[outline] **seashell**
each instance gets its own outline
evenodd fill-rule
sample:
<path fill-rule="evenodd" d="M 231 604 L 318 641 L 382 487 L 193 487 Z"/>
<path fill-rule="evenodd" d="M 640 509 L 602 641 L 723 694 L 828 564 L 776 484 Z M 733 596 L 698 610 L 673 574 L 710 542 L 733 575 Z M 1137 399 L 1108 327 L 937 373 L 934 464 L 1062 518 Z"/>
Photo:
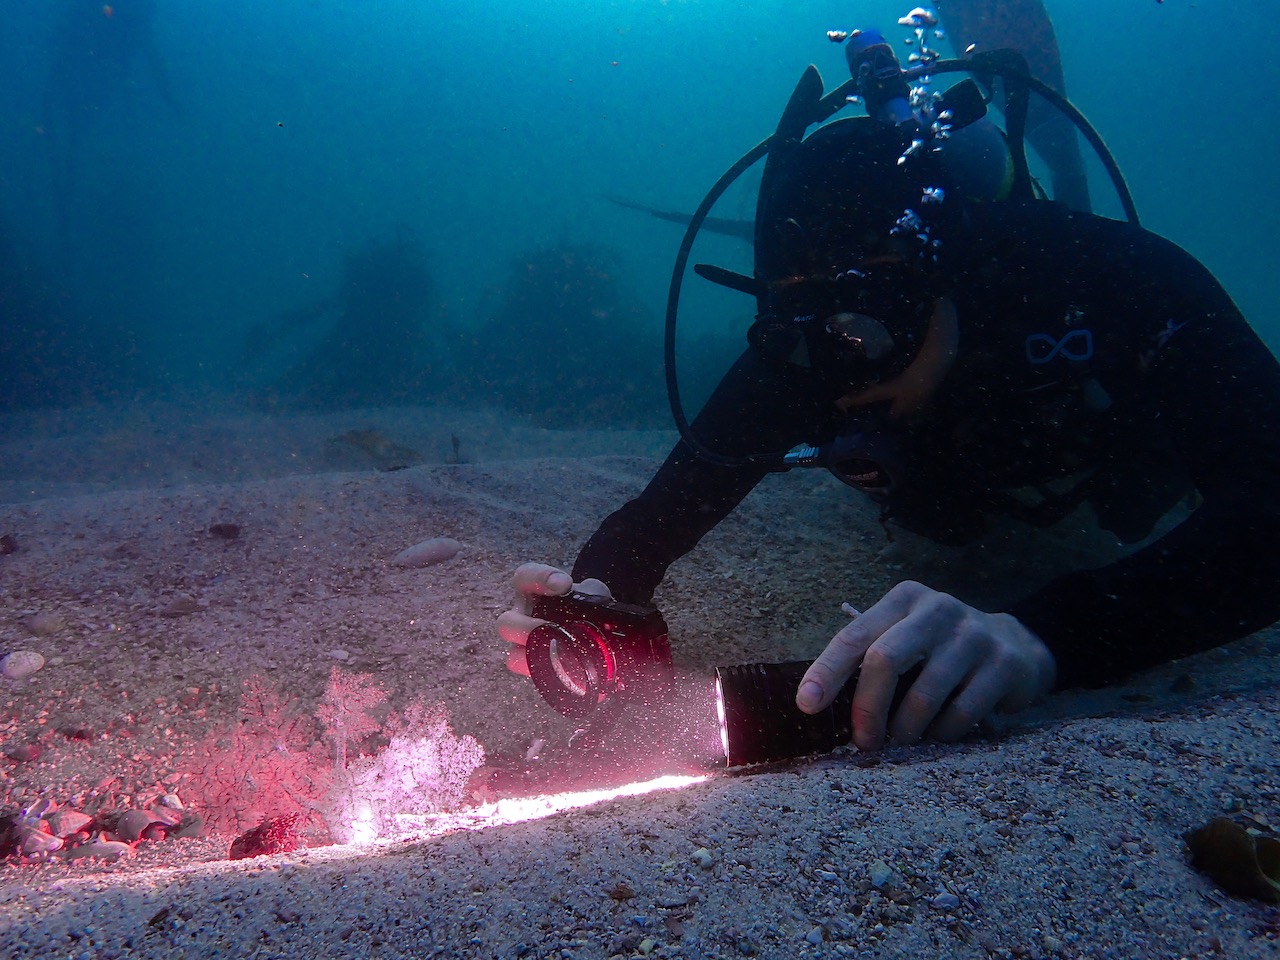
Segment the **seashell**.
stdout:
<path fill-rule="evenodd" d="M 25 650 L 18 650 L 7 655 L 0 662 L 0 673 L 11 679 L 20 680 L 30 676 L 42 668 L 45 662 L 44 657 L 35 651 Z"/>
<path fill-rule="evenodd" d="M 50 832 L 58 838 L 64 838 L 79 832 L 93 821 L 92 817 L 77 810 L 59 810 L 47 818 Z"/>
<path fill-rule="evenodd" d="M 97 858 L 107 862 L 113 862 L 121 858 L 133 855 L 134 849 L 130 844 L 120 841 L 113 841 L 99 838 L 90 842 L 59 851 L 58 855 L 66 859 L 71 860 L 82 858 Z"/>
<path fill-rule="evenodd" d="M 421 542 L 402 551 L 393 558 L 392 563 L 397 566 L 418 568 L 442 563 L 451 559 L 461 551 L 462 545 L 452 538 L 440 537 Z"/>
<path fill-rule="evenodd" d="M 1236 895 L 1255 898 L 1270 903 L 1280 903 L 1280 841 L 1272 837 L 1256 836 L 1239 824 L 1225 817 L 1218 817 L 1205 826 L 1184 835 L 1184 839 L 1191 851 L 1194 866 L 1208 875 L 1225 890 Z"/>
<path fill-rule="evenodd" d="M 63 843 L 61 839 L 34 827 L 19 824 L 18 831 L 22 838 L 19 844 L 19 852 L 24 855 L 42 854 L 57 850 L 62 847 Z"/>
<path fill-rule="evenodd" d="M 129 843 L 137 842 L 140 838 L 142 833 L 151 823 L 155 822 L 154 818 L 149 811 L 135 809 L 128 811 L 121 816 L 115 827 L 113 832 L 119 839 Z"/>

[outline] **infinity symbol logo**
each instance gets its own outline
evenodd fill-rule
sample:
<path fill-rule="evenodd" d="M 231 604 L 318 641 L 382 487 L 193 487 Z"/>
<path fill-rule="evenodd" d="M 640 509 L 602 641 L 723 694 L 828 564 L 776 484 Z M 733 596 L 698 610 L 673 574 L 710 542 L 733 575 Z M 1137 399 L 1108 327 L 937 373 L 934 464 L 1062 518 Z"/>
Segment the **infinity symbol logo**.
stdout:
<path fill-rule="evenodd" d="M 1037 333 L 1028 336 L 1025 341 L 1025 351 L 1028 362 L 1034 365 L 1047 364 L 1060 354 L 1065 358 L 1072 361 L 1081 362 L 1091 359 L 1093 355 L 1093 340 L 1091 331 L 1087 329 L 1077 329 L 1069 332 L 1058 341 L 1046 333 Z"/>

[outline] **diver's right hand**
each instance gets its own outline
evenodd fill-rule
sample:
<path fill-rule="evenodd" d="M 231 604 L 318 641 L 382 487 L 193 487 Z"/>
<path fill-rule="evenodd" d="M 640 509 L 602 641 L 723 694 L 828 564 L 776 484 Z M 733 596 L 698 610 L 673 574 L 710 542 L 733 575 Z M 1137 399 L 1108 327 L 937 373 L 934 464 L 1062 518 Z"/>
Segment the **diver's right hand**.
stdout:
<path fill-rule="evenodd" d="M 512 645 L 507 652 L 507 668 L 518 675 L 529 676 L 529 671 L 524 648 L 530 632 L 545 621 L 530 616 L 533 602 L 537 597 L 565 595 L 575 589 L 583 593 L 612 597 L 610 590 L 603 582 L 591 577 L 578 584 L 573 583 L 571 575 L 562 570 L 543 563 L 526 563 L 518 567 L 513 578 L 517 597 L 512 608 L 498 616 L 497 625 L 501 639 Z"/>

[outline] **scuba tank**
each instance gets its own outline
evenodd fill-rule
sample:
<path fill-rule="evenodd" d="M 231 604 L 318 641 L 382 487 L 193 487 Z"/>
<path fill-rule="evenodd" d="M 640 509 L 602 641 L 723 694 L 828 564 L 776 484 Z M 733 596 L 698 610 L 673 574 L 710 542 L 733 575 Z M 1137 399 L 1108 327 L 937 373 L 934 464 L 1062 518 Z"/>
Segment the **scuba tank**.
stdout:
<path fill-rule="evenodd" d="M 1035 94 L 1063 113 L 1094 149 L 1109 176 L 1129 221 L 1138 224 L 1137 212 L 1118 165 L 1093 127 L 1064 96 L 1029 74 L 1024 60 L 1014 51 L 994 51 L 963 59 L 942 60 L 922 43 L 914 65 L 905 69 L 878 30 L 828 33 L 831 40 L 845 43 L 851 78 L 825 94 L 822 78 L 812 64 L 802 74 L 773 133 L 732 165 L 711 188 L 690 220 L 673 267 L 666 312 L 663 359 L 672 418 L 683 440 L 704 460 L 727 468 L 759 464 L 776 471 L 798 466 L 825 466 L 846 482 L 885 494 L 905 472 L 892 451 L 891 429 L 881 422 L 851 422 L 848 429 L 828 445 L 729 457 L 710 450 L 695 436 L 681 405 L 676 370 L 676 332 L 681 292 L 693 243 L 715 203 L 746 170 L 765 158 L 755 221 L 755 270 L 751 277 L 709 264 L 694 264 L 699 277 L 757 297 L 758 319 L 752 329 L 753 343 L 773 332 L 760 328 L 773 309 L 779 280 L 799 266 L 787 259 L 817 239 L 796 234 L 779 243 L 779 233 L 801 226 L 781 211 L 775 199 L 789 188 L 798 196 L 822 198 L 823 186 L 839 194 L 839 203 L 828 200 L 824 209 L 833 212 L 832 235 L 841 232 L 840 204 L 865 205 L 867 197 L 895 206 L 900 214 L 890 231 L 918 241 L 920 256 L 936 258 L 939 241 L 930 227 L 954 215 L 960 200 L 947 201 L 941 182 L 968 199 L 1036 199 L 1038 195 L 1028 169 L 1024 137 L 1027 105 Z M 812 164 L 797 173 L 797 161 L 822 152 L 835 137 L 818 134 L 841 125 L 856 141 L 879 145 L 887 139 L 901 148 L 891 166 L 903 172 L 898 178 L 885 176 L 884 150 L 868 151 L 871 165 L 881 162 L 868 184 L 861 168 L 838 182 L 841 169 Z M 986 115 L 996 78 L 1002 81 L 1006 130 L 1002 133 Z M 826 125 L 807 138 L 808 127 L 825 122 L 852 102 L 864 103 L 869 116 Z M 941 94 L 927 91 L 933 76 L 965 72 L 971 76 Z M 810 330 L 800 333 L 794 324 L 789 336 L 821 337 Z M 809 182 L 813 176 L 828 182 L 814 191 Z M 802 352 L 811 358 L 817 353 L 811 346 Z M 856 231 L 844 231 L 854 243 Z"/>

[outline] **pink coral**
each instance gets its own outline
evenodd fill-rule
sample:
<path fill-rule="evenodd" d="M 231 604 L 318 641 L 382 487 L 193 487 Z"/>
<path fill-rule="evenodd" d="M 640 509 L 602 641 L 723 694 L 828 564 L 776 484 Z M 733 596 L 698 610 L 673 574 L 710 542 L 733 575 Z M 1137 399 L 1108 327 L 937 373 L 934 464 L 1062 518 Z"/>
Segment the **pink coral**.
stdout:
<path fill-rule="evenodd" d="M 334 747 L 335 768 L 340 771 L 346 768 L 347 746 L 379 730 L 381 725 L 371 714 L 372 710 L 387 700 L 387 695 L 371 674 L 354 673 L 345 674 L 336 666 L 332 669 L 329 682 L 317 713 Z"/>
<path fill-rule="evenodd" d="M 484 760 L 484 749 L 474 738 L 454 734 L 444 706 L 415 700 L 406 710 L 404 716 L 388 724 L 391 734 L 387 747 L 375 757 L 364 757 L 336 776 L 325 811 L 332 836 L 346 842 L 396 834 L 424 825 L 432 815 L 453 809 L 462 803 L 471 774 Z"/>

